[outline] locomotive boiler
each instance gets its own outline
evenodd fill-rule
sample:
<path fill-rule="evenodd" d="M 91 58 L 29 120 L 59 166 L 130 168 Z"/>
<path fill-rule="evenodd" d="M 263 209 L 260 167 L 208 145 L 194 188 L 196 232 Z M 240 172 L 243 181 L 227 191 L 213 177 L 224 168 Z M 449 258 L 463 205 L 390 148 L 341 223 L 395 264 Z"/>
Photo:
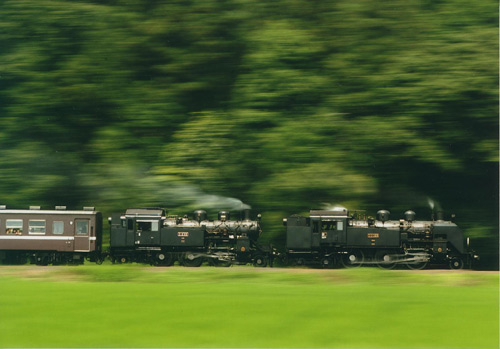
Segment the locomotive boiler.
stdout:
<path fill-rule="evenodd" d="M 399 265 L 404 265 L 412 269 L 423 269 L 429 264 L 445 264 L 454 269 L 460 269 L 465 266 L 469 267 L 479 257 L 472 252 L 465 243 L 463 231 L 453 222 L 444 220 L 439 216 L 437 220 L 421 221 L 415 220 L 416 214 L 412 211 L 406 211 L 402 220 L 389 220 L 390 211 L 384 210 L 377 211 L 377 219 L 351 216 L 346 208 L 338 208 L 331 210 L 311 210 L 308 217 L 293 215 L 283 220 L 286 227 L 286 250 L 287 258 L 299 265 L 308 264 L 319 264 L 325 267 L 332 267 L 336 265 L 351 267 L 372 264 L 385 268 L 393 268 Z"/>
<path fill-rule="evenodd" d="M 110 220 L 111 225 L 110 236 L 110 256 L 113 262 L 122 263 L 135 261 L 167 266 L 171 265 L 177 260 L 181 265 L 194 267 L 198 267 L 205 261 L 216 266 L 228 266 L 232 264 L 241 264 L 252 263 L 257 266 L 265 266 L 268 262 L 268 248 L 259 245 L 257 241 L 262 231 L 260 225 L 260 215 L 254 220 L 250 219 L 250 210 L 244 210 L 240 218 L 232 221 L 230 211 L 220 211 L 216 220 L 209 220 L 206 211 L 196 209 L 191 220 L 187 215 L 183 216 L 167 215 L 164 209 L 129 209 L 123 214 L 115 214 Z"/>

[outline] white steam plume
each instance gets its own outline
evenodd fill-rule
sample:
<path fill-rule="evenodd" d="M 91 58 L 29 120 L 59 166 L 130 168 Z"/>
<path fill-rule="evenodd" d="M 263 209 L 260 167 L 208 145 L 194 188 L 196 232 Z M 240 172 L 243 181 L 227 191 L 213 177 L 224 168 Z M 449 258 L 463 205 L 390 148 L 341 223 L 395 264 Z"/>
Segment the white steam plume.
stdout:
<path fill-rule="evenodd" d="M 327 210 L 341 210 L 348 209 L 343 206 L 338 204 L 323 203 L 322 209 Z"/>
<path fill-rule="evenodd" d="M 235 198 L 227 197 L 216 195 L 202 194 L 195 203 L 198 207 L 209 209 L 219 209 L 240 210 L 249 209 L 252 207 L 246 204 L 245 204 L 240 200 Z"/>
<path fill-rule="evenodd" d="M 442 211 L 441 204 L 440 206 L 439 202 L 435 201 L 429 197 L 427 197 L 427 201 L 432 211 L 436 208 L 437 211 Z"/>
<path fill-rule="evenodd" d="M 218 195 L 208 194 L 204 192 L 195 186 L 187 184 L 176 183 L 162 188 L 163 203 L 170 207 L 179 206 L 186 206 L 188 205 L 194 208 L 201 209 L 211 209 L 218 210 L 222 209 L 233 210 L 238 210 L 251 209 L 251 206 L 244 203 L 240 200 L 236 198 L 222 196 Z"/>

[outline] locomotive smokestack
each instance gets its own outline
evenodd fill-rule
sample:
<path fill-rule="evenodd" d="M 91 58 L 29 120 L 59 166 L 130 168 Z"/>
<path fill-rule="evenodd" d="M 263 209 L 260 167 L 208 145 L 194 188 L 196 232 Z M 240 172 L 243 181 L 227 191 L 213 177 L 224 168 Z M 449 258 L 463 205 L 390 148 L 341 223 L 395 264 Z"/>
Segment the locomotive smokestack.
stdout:
<path fill-rule="evenodd" d="M 244 221 L 248 221 L 252 220 L 250 218 L 250 209 L 244 209 L 242 212 L 242 216 Z"/>
<path fill-rule="evenodd" d="M 442 210 L 437 210 L 436 215 L 437 221 L 443 221 L 444 219 L 444 215 Z"/>
<path fill-rule="evenodd" d="M 433 199 L 428 198 L 428 202 L 431 209 L 431 220 L 434 221 L 435 219 L 439 221 L 442 221 L 443 219 L 443 210 L 439 202 L 432 200 Z"/>

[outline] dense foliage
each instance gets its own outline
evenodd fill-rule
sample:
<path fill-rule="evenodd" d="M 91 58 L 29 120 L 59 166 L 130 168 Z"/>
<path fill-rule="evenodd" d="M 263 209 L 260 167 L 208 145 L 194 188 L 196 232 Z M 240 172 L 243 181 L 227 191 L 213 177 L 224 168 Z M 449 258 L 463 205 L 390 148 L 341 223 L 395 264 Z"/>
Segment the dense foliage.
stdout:
<path fill-rule="evenodd" d="M 437 202 L 474 236 L 498 240 L 498 3 L 490 0 L 481 2 L 412 0 L 384 2 L 361 0 L 320 1 L 302 0 L 259 1 L 255 0 L 111 1 L 8 0 L 0 2 L 0 202 L 16 208 L 33 204 L 79 206 L 91 203 L 107 213 L 131 206 L 165 206 L 179 213 L 196 208 L 238 208 L 236 197 L 263 213 L 267 236 L 278 242 L 283 233 L 278 225 L 282 216 L 329 204 L 341 204 L 352 209 L 367 209 L 372 216 L 377 209 L 389 208 L 396 219 L 408 208 L 414 209 L 420 219 L 430 217 L 429 197 Z"/>

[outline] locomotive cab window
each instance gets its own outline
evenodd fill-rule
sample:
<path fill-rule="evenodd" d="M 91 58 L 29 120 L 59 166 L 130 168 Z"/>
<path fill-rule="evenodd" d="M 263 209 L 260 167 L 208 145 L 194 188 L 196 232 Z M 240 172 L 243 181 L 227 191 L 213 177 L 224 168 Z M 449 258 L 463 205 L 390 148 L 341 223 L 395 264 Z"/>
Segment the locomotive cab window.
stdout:
<path fill-rule="evenodd" d="M 44 235 L 46 232 L 46 221 L 44 220 L 29 220 L 29 234 L 38 235 Z"/>
<path fill-rule="evenodd" d="M 144 231 L 159 231 L 159 221 L 155 220 L 154 221 L 138 220 L 137 223 L 137 230 Z"/>
<path fill-rule="evenodd" d="M 6 234 L 22 235 L 23 231 L 23 220 L 19 219 L 7 219 L 6 222 Z"/>
<path fill-rule="evenodd" d="M 329 230 L 327 231 L 332 231 L 337 229 L 337 222 L 335 221 L 322 221 L 322 223 L 321 227 L 322 231 Z"/>
<path fill-rule="evenodd" d="M 343 229 L 343 223 L 342 221 L 338 221 L 337 224 L 336 228 L 338 229 L 336 230 L 342 231 Z"/>
<path fill-rule="evenodd" d="M 321 223 L 321 227 L 322 231 L 336 231 L 334 230 L 342 231 L 344 226 L 343 221 L 322 221 Z"/>

